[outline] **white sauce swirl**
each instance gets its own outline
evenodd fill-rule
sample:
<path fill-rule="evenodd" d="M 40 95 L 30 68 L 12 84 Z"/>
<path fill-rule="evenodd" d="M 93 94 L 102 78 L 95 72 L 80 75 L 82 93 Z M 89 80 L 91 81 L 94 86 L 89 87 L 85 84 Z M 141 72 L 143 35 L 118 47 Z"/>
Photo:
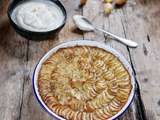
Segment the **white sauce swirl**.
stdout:
<path fill-rule="evenodd" d="M 12 17 L 13 21 L 18 25 L 24 28 L 25 29 L 32 31 L 40 32 L 49 31 L 55 29 L 60 26 L 63 22 L 64 20 L 64 16 L 62 10 L 54 3 L 50 1 L 46 0 L 31 0 L 33 1 L 28 1 L 23 3 L 19 5 L 13 10 Z"/>

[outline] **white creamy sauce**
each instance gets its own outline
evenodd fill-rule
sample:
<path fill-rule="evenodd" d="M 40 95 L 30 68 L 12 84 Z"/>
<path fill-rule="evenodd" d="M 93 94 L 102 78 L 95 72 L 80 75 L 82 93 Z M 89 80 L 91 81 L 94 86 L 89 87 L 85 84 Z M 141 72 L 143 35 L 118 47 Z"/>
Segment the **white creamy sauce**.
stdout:
<path fill-rule="evenodd" d="M 18 25 L 22 27 L 27 30 L 40 32 L 49 31 L 55 29 L 60 26 L 63 22 L 64 20 L 64 16 L 62 10 L 54 3 L 50 1 L 46 0 L 31 0 L 33 1 L 28 1 L 23 3 L 19 5 L 13 10 L 12 17 L 13 21 Z"/>
<path fill-rule="evenodd" d="M 93 31 L 94 29 L 95 28 L 82 19 L 84 17 L 80 15 L 74 15 L 73 18 L 74 22 L 79 29 L 85 31 Z"/>

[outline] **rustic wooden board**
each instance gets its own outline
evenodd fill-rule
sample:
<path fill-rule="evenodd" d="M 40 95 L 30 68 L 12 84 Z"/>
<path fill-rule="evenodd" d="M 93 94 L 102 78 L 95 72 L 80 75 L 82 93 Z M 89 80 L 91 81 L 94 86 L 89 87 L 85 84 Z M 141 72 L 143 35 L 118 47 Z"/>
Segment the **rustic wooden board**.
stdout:
<path fill-rule="evenodd" d="M 158 95 L 160 94 L 160 84 L 159 80 L 160 76 L 158 73 L 160 73 L 160 62 L 159 51 L 158 51 L 160 44 L 159 37 L 160 39 L 160 0 L 130 0 L 124 8 L 115 11 L 108 17 L 103 15 L 102 1 L 98 0 L 88 0 L 87 4 L 82 8 L 78 8 L 79 0 L 61 0 L 65 6 L 67 10 L 68 14 L 68 18 L 67 23 L 61 32 L 51 40 L 49 40 L 38 42 L 27 40 L 16 34 L 12 28 L 7 21 L 2 25 L 0 25 L 0 56 L 1 54 L 0 61 L 1 64 L 0 69 L 0 95 L 4 97 L 0 97 L 0 120 L 50 120 L 53 118 L 47 114 L 40 106 L 36 100 L 33 93 L 32 88 L 32 83 L 31 81 L 34 68 L 37 62 L 47 51 L 55 46 L 55 45 L 65 41 L 79 38 L 84 39 L 95 39 L 101 42 L 105 42 L 107 44 L 111 46 L 123 54 L 131 64 L 133 68 L 137 79 L 140 84 L 141 91 L 143 100 L 147 111 L 147 118 L 150 120 L 160 120 L 160 99 Z M 112 40 L 108 37 L 101 33 L 83 33 L 76 29 L 72 20 L 72 16 L 75 14 L 82 14 L 90 19 L 95 25 L 105 29 L 118 35 L 130 39 L 137 41 L 139 43 L 139 47 L 136 49 L 130 49 L 123 45 L 117 42 Z M 139 98 L 139 94 L 136 94 L 135 99 L 130 107 L 126 113 L 118 119 L 122 120 L 145 120 L 142 109 L 142 104 Z M 0 14 L 5 15 L 8 4 L 8 0 L 0 0 L 2 3 L 0 7 Z"/>
<path fill-rule="evenodd" d="M 63 1 L 66 6 L 67 12 L 69 13 L 67 23 L 63 29 L 54 39 L 45 41 L 38 42 L 34 41 L 29 41 L 28 48 L 28 55 L 27 68 L 27 72 L 28 80 L 26 80 L 26 82 L 24 86 L 23 98 L 23 102 L 21 112 L 21 116 L 20 120 L 32 120 L 30 119 L 37 120 L 50 120 L 53 118 L 50 116 L 43 110 L 42 109 L 39 104 L 36 100 L 33 94 L 32 87 L 32 81 L 31 83 L 32 75 L 33 71 L 35 66 L 37 62 L 48 50 L 52 48 L 57 44 L 61 42 L 78 38 L 83 38 L 82 33 L 78 33 L 77 35 L 77 30 L 74 29 L 74 25 L 72 20 L 72 16 L 75 14 L 81 13 L 81 10 L 78 10 L 78 2 L 74 1 L 75 0 L 72 0 L 68 1 Z"/>
<path fill-rule="evenodd" d="M 88 0 L 88 4 L 84 7 L 83 11 L 83 15 L 90 19 L 95 25 L 101 28 L 105 29 L 122 37 L 125 37 L 125 32 L 123 27 L 122 18 L 122 14 L 123 14 L 121 10 L 118 10 L 114 12 L 108 17 L 104 16 L 103 13 L 103 7 L 102 9 L 103 4 L 102 1 L 98 1 Z M 93 33 L 87 33 L 84 35 L 86 39 L 87 38 L 91 39 L 100 40 L 101 42 L 105 42 L 106 44 L 111 46 L 122 53 L 128 60 L 130 63 L 130 58 L 127 47 L 123 45 L 122 44 L 112 40 L 108 37 L 104 35 L 101 35 L 101 37 L 98 36 Z M 129 111 L 126 111 L 124 115 L 119 118 L 122 120 L 132 120 L 141 119 L 145 119 L 145 118 L 137 113 L 135 112 L 141 107 L 137 102 L 137 97 L 135 96 L 133 103 L 128 110 Z M 94 14 L 90 14 L 93 12 L 94 10 Z M 99 33 L 98 33 L 96 34 L 101 34 Z M 92 7 L 95 6 L 97 7 Z M 138 104 L 138 108 L 137 106 Z"/>
<path fill-rule="evenodd" d="M 138 48 L 134 50 L 130 49 L 129 53 L 130 52 L 132 63 L 134 67 L 136 74 L 136 76 L 141 86 L 141 91 L 144 102 L 146 109 L 147 114 L 147 118 L 151 120 L 159 120 L 160 118 L 160 95 L 159 97 L 160 91 L 160 81 L 159 83 L 160 74 L 159 76 L 160 70 L 160 62 L 159 64 L 160 59 L 159 55 L 160 55 L 158 50 L 160 45 L 160 40 L 159 42 L 160 34 L 160 1 L 158 0 L 134 0 L 123 9 L 123 20 L 125 33 L 128 38 L 135 40 L 139 43 L 139 47 Z"/>

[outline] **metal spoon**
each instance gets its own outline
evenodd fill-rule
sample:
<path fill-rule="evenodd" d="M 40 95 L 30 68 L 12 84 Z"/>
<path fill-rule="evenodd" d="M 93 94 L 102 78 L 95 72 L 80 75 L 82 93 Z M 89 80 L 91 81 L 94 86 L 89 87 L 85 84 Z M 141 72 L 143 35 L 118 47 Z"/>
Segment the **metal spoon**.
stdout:
<path fill-rule="evenodd" d="M 75 15 L 74 17 L 73 15 L 73 19 L 76 25 L 80 30 L 85 31 L 92 31 L 97 30 L 102 32 L 110 36 L 111 36 L 122 43 L 130 47 L 134 47 L 134 48 L 138 46 L 138 44 L 136 42 L 129 40 L 126 39 L 113 34 L 109 32 L 99 28 L 95 27 L 88 19 L 83 16 L 79 15 Z"/>

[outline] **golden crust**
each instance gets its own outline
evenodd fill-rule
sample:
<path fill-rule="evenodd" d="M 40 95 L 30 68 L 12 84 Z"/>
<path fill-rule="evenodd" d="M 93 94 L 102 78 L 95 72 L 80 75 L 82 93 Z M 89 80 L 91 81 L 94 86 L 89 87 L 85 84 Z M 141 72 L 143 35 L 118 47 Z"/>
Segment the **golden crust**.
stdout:
<path fill-rule="evenodd" d="M 47 106 L 57 114 L 62 117 L 66 119 L 73 120 L 103 120 L 107 119 L 111 117 L 120 111 L 127 101 L 131 91 L 132 87 L 129 73 L 119 59 L 111 53 L 104 50 L 96 47 L 82 46 L 74 46 L 76 47 L 64 48 L 60 49 L 44 62 L 41 68 L 38 79 L 38 86 L 40 95 L 43 100 Z"/>

